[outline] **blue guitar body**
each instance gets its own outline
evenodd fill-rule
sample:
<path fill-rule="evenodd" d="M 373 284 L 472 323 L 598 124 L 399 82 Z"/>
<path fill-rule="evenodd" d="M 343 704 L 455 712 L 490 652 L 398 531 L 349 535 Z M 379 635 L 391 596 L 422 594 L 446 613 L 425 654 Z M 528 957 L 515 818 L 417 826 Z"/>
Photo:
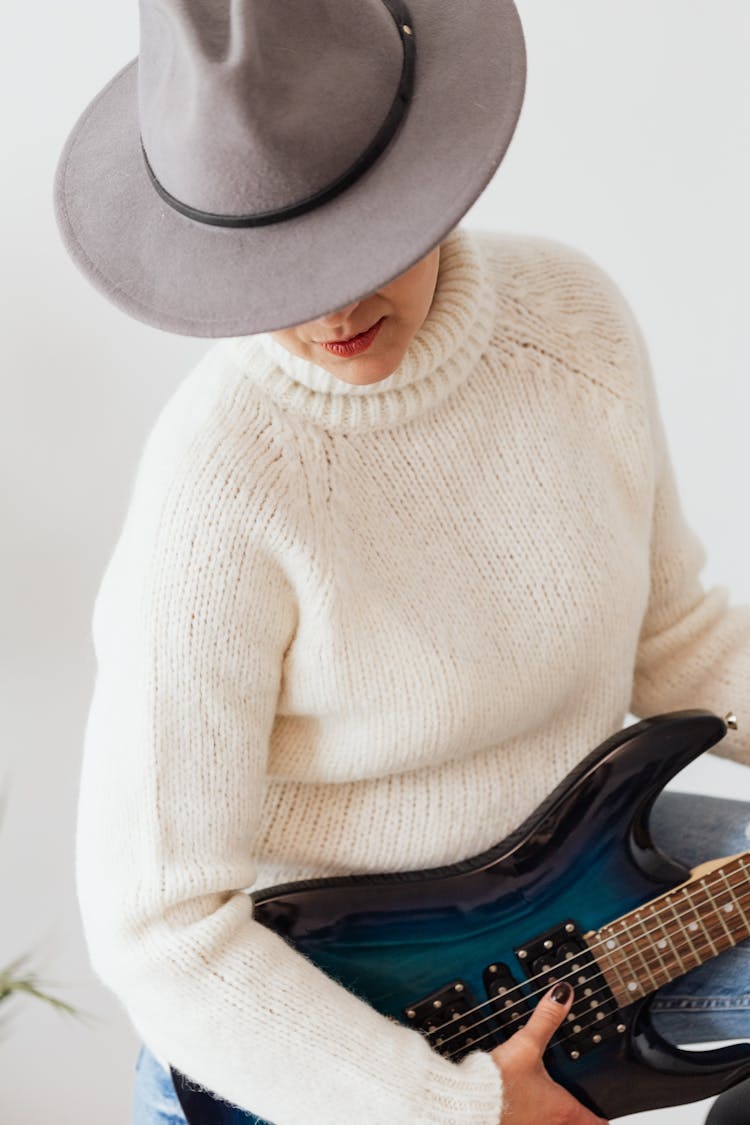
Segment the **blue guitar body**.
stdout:
<path fill-rule="evenodd" d="M 649 1018 L 650 995 L 618 1006 L 582 937 L 686 881 L 691 872 L 655 847 L 649 833 L 649 810 L 668 781 L 693 759 L 720 740 L 728 730 L 724 721 L 709 711 L 695 709 L 654 716 L 622 729 L 591 751 L 519 828 L 488 851 L 448 866 L 417 871 L 325 878 L 281 885 L 251 894 L 256 919 L 276 932 L 330 976 L 385 1015 L 421 1031 L 435 1049 L 456 1062 L 475 1049 L 490 1050 L 515 1031 L 553 978 L 567 976 L 576 989 L 570 1021 L 554 1036 L 543 1060 L 550 1074 L 588 1108 L 607 1119 L 712 1097 L 750 1075 L 750 1043 L 703 1051 L 681 1051 L 658 1035 Z M 273 1125 L 198 1087 L 172 1066 L 174 1087 L 190 1125 Z"/>

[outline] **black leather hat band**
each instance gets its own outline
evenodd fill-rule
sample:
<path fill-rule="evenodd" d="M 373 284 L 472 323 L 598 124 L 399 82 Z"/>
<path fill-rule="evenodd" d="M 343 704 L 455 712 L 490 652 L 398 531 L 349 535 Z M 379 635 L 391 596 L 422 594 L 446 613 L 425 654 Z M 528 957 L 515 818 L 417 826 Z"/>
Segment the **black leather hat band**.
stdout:
<path fill-rule="evenodd" d="M 156 191 L 171 207 L 190 218 L 206 224 L 230 227 L 249 227 L 266 225 L 293 218 L 330 201 L 349 187 L 369 169 L 385 150 L 396 133 L 408 109 L 413 94 L 416 50 L 414 29 L 409 10 L 404 0 L 382 0 L 395 22 L 401 40 L 403 55 L 399 85 L 387 116 L 373 140 L 349 169 L 324 188 L 299 202 L 277 209 L 253 214 L 233 215 L 210 213 L 193 207 L 177 199 L 159 182 L 149 162 L 141 139 L 141 150 L 148 174 Z"/>

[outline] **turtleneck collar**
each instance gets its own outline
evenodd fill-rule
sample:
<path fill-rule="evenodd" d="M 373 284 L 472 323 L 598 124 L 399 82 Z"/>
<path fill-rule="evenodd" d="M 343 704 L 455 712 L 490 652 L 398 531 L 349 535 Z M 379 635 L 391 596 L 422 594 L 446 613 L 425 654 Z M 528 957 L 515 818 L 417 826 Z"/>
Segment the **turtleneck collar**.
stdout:
<path fill-rule="evenodd" d="M 376 383 L 360 386 L 345 382 L 314 362 L 292 354 L 268 333 L 227 338 L 221 343 L 241 370 L 285 409 L 304 416 L 330 430 L 375 429 L 400 423 L 429 409 L 464 381 L 485 350 L 493 329 L 495 298 L 492 283 L 475 233 L 457 226 L 443 240 L 433 301 L 422 325 L 413 336 L 399 365 L 390 375 Z"/>

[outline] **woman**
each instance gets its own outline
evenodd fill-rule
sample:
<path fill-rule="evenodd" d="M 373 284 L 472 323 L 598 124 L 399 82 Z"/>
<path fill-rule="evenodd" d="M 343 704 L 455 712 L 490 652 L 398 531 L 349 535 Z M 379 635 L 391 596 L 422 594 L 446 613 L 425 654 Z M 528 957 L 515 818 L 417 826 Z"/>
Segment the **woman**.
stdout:
<path fill-rule="evenodd" d="M 142 453 L 124 525 L 100 585 L 92 621 L 98 673 L 86 731 L 76 846 L 79 897 L 93 969 L 121 1000 L 142 1039 L 134 1112 L 137 1125 L 184 1119 L 169 1083 L 169 1064 L 264 1122 L 336 1125 L 351 1121 L 537 1125 L 563 1115 L 578 1125 L 601 1121 L 546 1075 L 541 1054 L 571 1000 L 550 990 L 524 1027 L 500 1047 L 450 1063 L 410 1029 L 388 1021 L 253 919 L 246 891 L 306 877 L 439 866 L 480 852 L 505 836 L 622 717 L 693 706 L 741 713 L 750 682 L 750 616 L 698 584 L 703 550 L 682 519 L 643 342 L 627 302 L 589 257 L 549 240 L 461 229 L 458 223 L 503 158 L 521 108 L 525 72 L 523 41 L 514 5 L 412 3 L 306 3 L 290 6 L 143 3 L 139 67 L 126 66 L 86 109 L 65 145 L 56 177 L 56 212 L 67 247 L 88 278 L 128 313 L 172 332 L 220 337 L 163 408 Z M 700 804 L 670 793 L 659 802 L 655 832 L 684 860 L 735 851 L 750 812 L 742 803 Z M 660 992 L 665 1031 L 733 1034 L 705 1005 L 697 972 Z M 737 961 L 726 954 L 704 967 L 720 988 L 737 989 Z M 750 740 L 741 727 L 717 752 L 750 763 Z M 702 835 L 684 833 L 688 812 Z"/>

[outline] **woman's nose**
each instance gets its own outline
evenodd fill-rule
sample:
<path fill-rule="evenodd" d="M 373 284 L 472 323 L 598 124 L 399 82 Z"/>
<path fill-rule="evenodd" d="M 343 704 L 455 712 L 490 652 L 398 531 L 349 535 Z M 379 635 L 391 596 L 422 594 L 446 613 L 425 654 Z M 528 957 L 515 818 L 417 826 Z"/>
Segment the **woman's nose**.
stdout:
<path fill-rule="evenodd" d="M 318 318 L 322 324 L 327 325 L 345 321 L 350 314 L 355 310 L 360 302 L 357 300 L 349 304 L 349 305 Z"/>

